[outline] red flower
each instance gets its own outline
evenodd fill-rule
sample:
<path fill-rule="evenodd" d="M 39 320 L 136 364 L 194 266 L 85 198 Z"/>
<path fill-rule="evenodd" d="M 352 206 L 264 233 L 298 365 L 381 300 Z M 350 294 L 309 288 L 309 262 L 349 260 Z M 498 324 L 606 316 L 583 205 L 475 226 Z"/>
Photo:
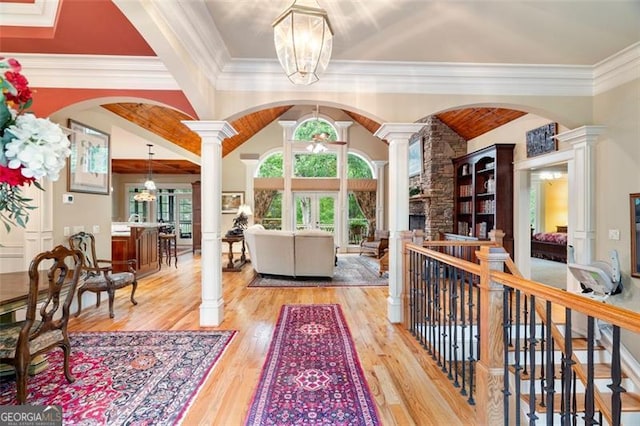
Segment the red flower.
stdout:
<path fill-rule="evenodd" d="M 21 74 L 16 72 L 8 71 L 5 74 L 5 79 L 13 85 L 17 92 L 17 94 L 15 95 L 8 92 L 4 94 L 8 100 L 16 103 L 19 105 L 25 104 L 31 99 L 32 95 L 31 91 L 28 86 L 28 82 L 26 78 Z"/>
<path fill-rule="evenodd" d="M 7 61 L 9 66 L 11 67 L 11 71 L 15 72 L 17 73 L 21 71 L 21 66 L 19 62 L 14 58 L 9 58 Z"/>
<path fill-rule="evenodd" d="M 7 183 L 12 186 L 21 186 L 26 183 L 31 184 L 36 178 L 30 178 L 24 177 L 21 173 L 21 168 L 13 169 L 0 165 L 0 183 Z"/>

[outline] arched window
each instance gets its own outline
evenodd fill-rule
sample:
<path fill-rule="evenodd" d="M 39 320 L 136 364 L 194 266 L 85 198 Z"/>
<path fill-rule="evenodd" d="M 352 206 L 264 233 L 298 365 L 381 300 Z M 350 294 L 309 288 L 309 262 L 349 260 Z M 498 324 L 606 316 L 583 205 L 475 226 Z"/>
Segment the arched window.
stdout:
<path fill-rule="evenodd" d="M 292 166 L 290 178 L 338 178 L 338 152 L 335 145 L 328 145 L 328 151 L 316 153 L 310 153 L 307 149 L 315 134 L 326 133 L 328 140 L 338 140 L 336 129 L 329 121 L 314 117 L 301 122 L 295 129 L 293 133 L 294 142 L 289 144 L 292 149 Z M 346 230 L 349 244 L 358 244 L 369 232 L 369 223 L 357 200 L 354 192 L 348 191 L 346 202 L 348 211 Z M 357 152 L 347 152 L 346 179 L 373 179 L 375 175 L 374 166 L 365 154 Z M 279 178 L 284 177 L 284 151 L 274 150 L 263 158 L 257 169 L 256 178 Z M 283 205 L 283 195 L 282 190 L 276 191 L 272 190 L 268 195 L 270 204 L 262 218 L 262 223 L 266 228 L 277 229 L 282 229 L 282 219 L 290 220 L 282 217 Z M 323 206 L 321 198 L 319 207 L 318 218 L 319 223 L 333 223 L 334 217 L 331 213 L 334 209 L 334 204 Z M 334 195 L 333 202 L 338 199 Z M 296 208 L 295 212 L 299 214 Z"/>
<path fill-rule="evenodd" d="M 324 119 L 320 118 L 312 118 L 304 121 L 297 126 L 294 132 L 294 140 L 299 141 L 304 141 L 306 142 L 311 141 L 314 135 L 322 133 L 326 133 L 329 140 L 333 141 L 337 140 L 337 133 L 335 128 L 331 123 Z"/>
<path fill-rule="evenodd" d="M 347 177 L 350 179 L 373 179 L 373 172 L 371 164 L 361 156 L 355 153 L 349 152 L 347 162 Z"/>
<path fill-rule="evenodd" d="M 328 177 L 337 177 L 337 158 L 336 153 L 330 151 L 315 153 L 308 153 L 309 143 L 314 140 L 314 136 L 323 133 L 327 135 L 326 139 L 330 141 L 337 141 L 337 133 L 332 124 L 324 119 L 315 117 L 301 122 L 296 128 L 293 135 L 295 141 L 293 159 L 293 176 L 305 178 Z M 304 152 L 298 151 L 304 148 Z"/>
<path fill-rule="evenodd" d="M 261 163 L 258 169 L 257 173 L 257 177 L 284 177 L 283 166 L 283 156 L 282 152 L 278 151 L 273 153 L 264 159 Z"/>

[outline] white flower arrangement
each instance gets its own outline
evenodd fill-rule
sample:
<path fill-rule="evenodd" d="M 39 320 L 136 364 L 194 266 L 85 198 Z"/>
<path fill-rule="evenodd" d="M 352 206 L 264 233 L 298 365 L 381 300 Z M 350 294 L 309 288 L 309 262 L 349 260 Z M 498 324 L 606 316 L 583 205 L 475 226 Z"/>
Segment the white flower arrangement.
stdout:
<path fill-rule="evenodd" d="M 70 141 L 60 128 L 47 119 L 38 118 L 31 114 L 24 114 L 17 117 L 14 123 L 5 130 L 14 136 L 5 146 L 5 155 L 8 161 L 8 168 L 15 169 L 22 167 L 21 172 L 24 177 L 39 179 L 45 177 L 55 181 L 59 178 L 59 173 L 66 163 L 66 159 L 70 154 Z"/>
<path fill-rule="evenodd" d="M 70 141 L 59 126 L 43 118 L 39 118 L 28 112 L 32 102 L 32 94 L 29 88 L 27 79 L 20 73 L 21 69 L 19 62 L 12 58 L 0 58 L 0 220 L 8 232 L 13 224 L 25 227 L 29 217 L 29 210 L 36 208 L 29 203 L 33 200 L 22 196 L 21 187 L 32 184 L 41 189 L 38 179 L 48 178 L 54 181 L 59 178 L 59 174 L 66 164 L 66 159 L 70 154 Z"/>

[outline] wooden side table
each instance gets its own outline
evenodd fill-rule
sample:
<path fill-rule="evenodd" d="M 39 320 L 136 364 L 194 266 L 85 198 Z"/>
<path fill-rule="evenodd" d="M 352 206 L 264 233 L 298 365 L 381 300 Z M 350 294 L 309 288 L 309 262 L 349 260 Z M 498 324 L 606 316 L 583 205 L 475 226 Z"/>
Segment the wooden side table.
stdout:
<path fill-rule="evenodd" d="M 226 236 L 222 238 L 222 242 L 228 244 L 228 261 L 226 265 L 221 269 L 225 272 L 239 272 L 247 261 L 245 250 L 245 245 L 244 238 L 241 234 L 240 236 Z M 240 259 L 234 259 L 233 248 L 233 243 L 237 242 L 241 242 L 241 255 Z"/>
<path fill-rule="evenodd" d="M 381 277 L 385 272 L 387 272 L 389 268 L 389 250 L 385 248 L 384 253 L 380 258 L 379 261 L 379 273 Z"/>

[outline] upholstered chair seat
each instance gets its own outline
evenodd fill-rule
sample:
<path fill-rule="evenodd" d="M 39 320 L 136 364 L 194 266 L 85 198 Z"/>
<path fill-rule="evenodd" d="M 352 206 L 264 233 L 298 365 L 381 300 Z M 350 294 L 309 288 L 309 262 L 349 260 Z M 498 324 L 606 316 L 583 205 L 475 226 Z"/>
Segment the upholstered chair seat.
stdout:
<path fill-rule="evenodd" d="M 64 374 L 69 383 L 74 381 L 69 365 L 71 350 L 67 329 L 70 308 L 82 269 L 82 252 L 59 245 L 51 251 L 41 253 L 33 259 L 29 268 L 29 290 L 25 320 L 0 325 L 0 363 L 11 365 L 15 369 L 17 398 L 18 404 L 25 404 L 27 397 L 27 387 L 29 366 L 34 358 L 56 348 L 61 348 L 64 353 Z M 41 271 L 43 263 L 51 266 Z M 41 308 L 37 304 L 43 299 Z"/>
<path fill-rule="evenodd" d="M 375 256 L 377 258 L 381 258 L 388 246 L 389 234 L 389 230 L 375 230 L 374 235 L 361 242 L 360 247 L 360 254 L 366 254 Z"/>
<path fill-rule="evenodd" d="M 126 262 L 126 267 L 129 271 L 119 272 L 113 272 L 114 261 L 103 259 L 98 259 L 96 255 L 95 242 L 95 238 L 93 234 L 81 232 L 69 237 L 69 243 L 72 248 L 80 250 L 84 256 L 82 283 L 78 289 L 78 309 L 76 316 L 80 315 L 82 308 L 82 296 L 84 292 L 89 291 L 96 294 L 96 307 L 100 306 L 100 296 L 101 292 L 107 292 L 109 303 L 109 312 L 110 318 L 114 318 L 114 313 L 113 309 L 115 294 L 115 290 L 131 285 L 132 289 L 130 299 L 133 305 L 138 305 L 134 297 L 137 286 L 136 267 L 136 260 L 130 260 Z"/>

